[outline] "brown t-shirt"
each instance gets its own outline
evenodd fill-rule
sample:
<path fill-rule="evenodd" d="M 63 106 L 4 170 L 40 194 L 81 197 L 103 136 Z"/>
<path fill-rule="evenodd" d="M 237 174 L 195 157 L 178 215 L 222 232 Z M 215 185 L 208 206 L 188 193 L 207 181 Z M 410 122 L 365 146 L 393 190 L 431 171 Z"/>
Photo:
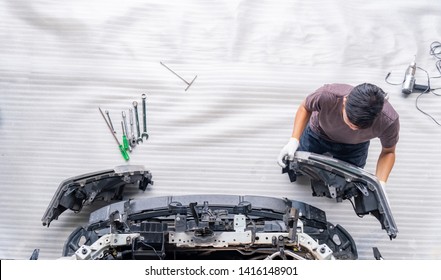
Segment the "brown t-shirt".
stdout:
<path fill-rule="evenodd" d="M 348 95 L 354 87 L 350 85 L 342 84 L 327 84 L 318 89 L 313 93 L 307 96 L 305 104 L 306 109 L 312 113 L 310 121 L 310 126 L 312 130 L 326 140 L 337 143 L 352 144 L 362 143 L 374 138 L 379 137 L 383 147 L 388 148 L 394 146 L 398 142 L 399 136 L 399 131 L 400 127 L 398 114 L 386 99 L 381 113 L 376 119 L 370 128 L 364 129 L 353 130 L 344 122 L 342 113 L 344 96 Z"/>

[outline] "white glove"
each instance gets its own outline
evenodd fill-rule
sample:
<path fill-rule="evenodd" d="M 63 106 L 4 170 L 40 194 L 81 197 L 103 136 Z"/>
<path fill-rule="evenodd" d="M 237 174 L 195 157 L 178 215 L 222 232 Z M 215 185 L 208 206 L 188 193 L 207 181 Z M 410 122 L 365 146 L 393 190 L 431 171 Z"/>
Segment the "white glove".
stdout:
<path fill-rule="evenodd" d="M 286 166 L 285 162 L 284 164 L 284 159 L 287 158 L 288 158 L 289 161 L 292 161 L 294 158 L 295 151 L 298 149 L 299 145 L 299 140 L 298 140 L 295 138 L 290 138 L 289 142 L 283 147 L 278 157 L 278 164 L 283 168 L 287 167 Z"/>

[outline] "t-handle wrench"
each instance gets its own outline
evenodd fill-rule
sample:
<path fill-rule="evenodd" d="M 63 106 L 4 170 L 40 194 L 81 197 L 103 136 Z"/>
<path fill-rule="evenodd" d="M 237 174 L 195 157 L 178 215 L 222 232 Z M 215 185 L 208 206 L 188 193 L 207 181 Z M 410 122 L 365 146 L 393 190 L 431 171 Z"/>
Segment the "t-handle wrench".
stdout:
<path fill-rule="evenodd" d="M 197 77 L 197 75 L 195 76 L 191 82 L 188 82 L 179 75 L 174 71 L 167 66 L 162 62 L 159 63 L 162 65 L 175 75 L 180 79 L 187 84 L 187 87 L 185 89 L 186 92 L 193 83 Z"/>
<path fill-rule="evenodd" d="M 138 110 L 137 109 L 138 103 L 135 101 L 133 101 L 134 112 L 135 116 L 137 132 L 137 138 L 136 140 L 137 144 L 144 142 L 141 136 L 139 124 Z"/>
<path fill-rule="evenodd" d="M 146 95 L 144 94 L 142 94 L 142 98 L 143 114 L 143 130 L 142 137 L 145 137 L 145 140 L 147 140 L 149 136 L 147 132 L 146 114 Z"/>

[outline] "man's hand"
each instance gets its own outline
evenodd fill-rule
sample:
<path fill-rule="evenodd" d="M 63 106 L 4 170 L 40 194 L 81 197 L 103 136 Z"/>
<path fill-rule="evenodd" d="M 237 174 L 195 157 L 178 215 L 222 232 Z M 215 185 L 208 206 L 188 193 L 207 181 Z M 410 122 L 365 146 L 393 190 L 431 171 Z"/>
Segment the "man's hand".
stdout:
<path fill-rule="evenodd" d="M 289 161 L 292 161 L 294 158 L 295 151 L 298 149 L 299 145 L 299 140 L 298 140 L 295 138 L 290 138 L 289 142 L 283 147 L 278 157 L 278 164 L 283 168 L 287 167 L 286 166 L 285 162 L 284 164 L 284 159 L 287 158 L 288 158 Z"/>

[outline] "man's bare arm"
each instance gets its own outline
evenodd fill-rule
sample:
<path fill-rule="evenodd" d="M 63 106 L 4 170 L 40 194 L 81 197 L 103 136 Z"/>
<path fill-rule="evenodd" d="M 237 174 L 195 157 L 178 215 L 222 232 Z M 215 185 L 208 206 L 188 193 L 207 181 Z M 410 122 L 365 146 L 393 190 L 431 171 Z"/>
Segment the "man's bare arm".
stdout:
<path fill-rule="evenodd" d="M 381 181 L 386 182 L 393 167 L 395 162 L 395 150 L 396 146 L 394 146 L 389 148 L 385 148 L 383 147 L 378 159 L 377 163 L 376 174 L 377 178 Z"/>
<path fill-rule="evenodd" d="M 296 113 L 292 135 L 289 141 L 282 149 L 277 159 L 278 164 L 283 168 L 286 168 L 285 159 L 293 161 L 295 152 L 299 146 L 299 141 L 302 134 L 309 120 L 311 113 L 304 106 L 305 102 L 304 100 L 299 107 Z"/>
<path fill-rule="evenodd" d="M 291 137 L 300 140 L 300 138 L 306 126 L 309 121 L 311 114 L 311 112 L 306 109 L 305 105 L 305 101 L 303 101 L 299 107 L 296 114 L 294 122 L 293 132 Z"/>

